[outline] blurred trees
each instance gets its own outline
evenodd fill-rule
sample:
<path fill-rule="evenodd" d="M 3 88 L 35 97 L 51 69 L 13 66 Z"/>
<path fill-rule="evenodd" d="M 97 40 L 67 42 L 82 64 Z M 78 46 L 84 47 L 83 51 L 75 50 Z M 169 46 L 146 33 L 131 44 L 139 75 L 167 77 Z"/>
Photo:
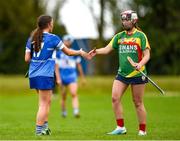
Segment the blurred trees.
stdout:
<path fill-rule="evenodd" d="M 124 7 L 131 7 L 129 8 L 138 12 L 139 18 L 139 24 L 142 29 L 148 37 L 151 47 L 151 59 L 147 66 L 150 73 L 153 74 L 172 74 L 176 75 L 180 74 L 180 59 L 178 59 L 180 55 L 180 42 L 179 44 L 180 36 L 180 8 L 179 10 L 180 5 L 180 1 L 174 0 L 136 0 L 128 1 L 124 4 L 122 0 L 111 0 L 107 1 L 103 0 L 99 0 L 100 9 L 101 9 L 100 15 L 96 21 L 101 21 L 97 23 L 99 35 L 99 39 L 96 44 L 100 45 L 100 47 L 107 44 L 108 42 L 104 40 L 103 35 L 105 29 L 106 21 L 106 16 L 105 12 L 107 9 L 111 16 L 111 20 L 114 26 L 115 33 L 121 32 L 120 15 L 120 11 L 128 9 Z M 117 57 L 115 52 L 105 57 L 101 57 L 97 62 L 97 66 L 101 73 L 109 73 L 117 71 L 117 66 L 113 63 L 117 63 Z M 96 9 L 91 8 L 92 13 Z"/>
<path fill-rule="evenodd" d="M 47 13 L 46 12 L 46 6 L 48 1 L 42 0 L 4 0 L 0 1 L 0 73 L 15 73 L 13 74 L 21 73 L 25 73 L 26 70 L 28 66 L 24 61 L 24 57 L 26 41 L 30 34 L 32 30 L 36 29 L 36 20 L 39 15 Z M 57 23 L 57 21 L 55 21 L 56 28 L 55 31 L 57 33 L 65 32 L 65 27 L 60 27 Z M 56 16 L 57 12 L 57 11 L 53 10 L 52 16 Z M 56 8 L 58 9 L 59 4 Z"/>
<path fill-rule="evenodd" d="M 105 31 L 109 25 L 109 24 L 113 24 L 113 27 L 111 27 L 115 30 L 120 28 L 119 23 L 120 25 L 120 19 L 119 14 L 120 8 L 117 6 L 120 0 L 99 0 L 99 8 L 94 5 L 94 1 L 96 1 L 96 0 L 93 1 L 93 0 L 86 1 L 84 0 L 84 2 L 89 9 L 91 13 L 94 20 L 95 25 L 98 32 L 98 36 L 99 36 L 97 40 L 93 40 L 91 44 L 92 47 L 96 47 L 98 48 L 103 47 L 108 44 L 110 40 L 105 39 Z M 107 74 L 116 73 L 118 65 L 118 61 L 116 58 L 118 57 L 116 52 L 112 52 L 111 54 L 104 56 L 96 57 L 92 60 L 94 60 L 96 65 L 96 70 L 94 71 L 98 74 Z M 98 14 L 97 10 L 100 9 L 99 13 Z M 109 20 L 108 18 L 110 17 L 111 19 Z"/>
<path fill-rule="evenodd" d="M 149 39 L 152 50 L 151 53 L 151 60 L 148 67 L 150 72 L 156 74 L 180 74 L 180 58 L 179 60 L 180 52 L 180 33 L 179 35 L 180 29 L 180 1 L 172 0 L 152 0 L 148 1 L 144 0 L 134 0 L 134 3 L 132 3 L 132 7 L 134 7 L 138 12 L 140 16 L 140 22 L 139 20 L 140 25 L 142 28 L 146 33 Z"/>
<path fill-rule="evenodd" d="M 33 30 L 36 26 L 36 19 L 39 14 L 44 12 L 44 10 L 40 5 L 40 1 L 38 0 L 17 0 L 19 1 L 13 0 L 9 0 L 5 1 L 0 1 L 0 7 L 1 5 L 0 12 L 0 65 L 0 72 L 3 73 L 22 73 L 26 67 L 24 61 L 25 44 L 28 37 L 32 29 Z"/>
<path fill-rule="evenodd" d="M 180 36 L 179 34 L 180 30 L 180 1 L 174 0 L 129 0 L 126 4 L 130 7 L 138 12 L 139 18 L 139 24 L 142 29 L 148 37 L 152 49 L 151 52 L 151 60 L 148 64 L 148 69 L 151 74 L 180 74 L 180 63 L 179 59 L 180 53 L 180 42 L 179 44 Z M 2 0 L 0 3 L 0 73 L 24 73 L 27 68 L 27 64 L 24 63 L 24 54 L 26 41 L 30 33 L 36 26 L 36 20 L 39 15 L 46 13 L 46 7 L 48 3 L 48 0 Z M 89 7 L 95 20 L 96 26 L 99 33 L 99 39 L 93 42 L 93 46 L 102 47 L 106 45 L 111 40 L 104 39 L 104 35 L 106 28 L 110 24 L 107 21 L 107 17 L 111 17 L 110 21 L 113 25 L 114 33 L 118 33 L 122 30 L 120 20 L 120 11 L 124 10 L 125 6 L 122 0 L 98 0 L 99 4 L 100 10 L 99 14 L 95 13 L 97 9 L 94 9 L 93 0 L 90 0 L 87 4 Z M 105 74 L 112 73 L 116 73 L 118 63 L 117 58 L 117 54 L 118 53 L 114 52 L 106 56 L 96 57 L 97 65 L 97 72 Z M 59 24 L 61 17 L 59 17 L 59 11 L 65 0 L 59 0 L 53 12 L 51 13 L 55 20 L 55 28 L 54 33 L 59 34 L 65 34 L 66 30 L 65 26 Z"/>
<path fill-rule="evenodd" d="M 53 18 L 55 22 L 54 21 L 54 26 L 53 33 L 59 35 L 63 35 L 67 33 L 66 28 L 62 23 L 61 25 L 61 18 L 59 12 L 63 5 L 64 5 L 65 1 L 66 0 L 58 0 L 56 3 L 56 4 L 51 14 L 49 13 Z M 47 0 L 47 4 L 46 4 L 47 6 L 49 1 Z"/>

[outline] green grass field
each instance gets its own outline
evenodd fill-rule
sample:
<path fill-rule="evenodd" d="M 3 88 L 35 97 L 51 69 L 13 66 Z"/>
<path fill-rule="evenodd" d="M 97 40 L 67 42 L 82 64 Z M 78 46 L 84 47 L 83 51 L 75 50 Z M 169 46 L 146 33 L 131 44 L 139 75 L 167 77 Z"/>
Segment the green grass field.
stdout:
<path fill-rule="evenodd" d="M 116 125 L 111 105 L 111 88 L 114 76 L 88 77 L 87 80 L 87 84 L 79 88 L 79 94 L 81 117 L 80 119 L 75 119 L 72 114 L 71 101 L 70 95 L 69 94 L 67 103 L 68 109 L 68 117 L 63 119 L 60 115 L 60 109 L 59 102 L 60 98 L 59 94 L 52 98 L 52 105 L 49 117 L 49 125 L 52 131 L 52 136 L 37 137 L 34 135 L 35 123 L 35 119 L 37 108 L 37 96 L 34 91 L 29 89 L 28 84 L 28 79 L 23 78 L 23 76 L 0 76 L 0 140 L 5 140 L 46 140 L 116 140 L 180 140 L 180 134 L 178 133 L 180 130 L 180 77 L 151 77 L 156 82 L 165 90 L 166 94 L 165 96 L 160 95 L 156 89 L 149 84 L 148 83 L 144 99 L 146 108 L 148 113 L 147 124 L 148 135 L 144 137 L 139 137 L 137 134 L 137 129 L 138 125 L 134 107 L 131 98 L 130 90 L 127 91 L 123 98 L 123 102 L 125 118 L 125 124 L 128 131 L 127 135 L 122 135 L 116 136 L 106 135 L 106 133 L 114 129 Z"/>

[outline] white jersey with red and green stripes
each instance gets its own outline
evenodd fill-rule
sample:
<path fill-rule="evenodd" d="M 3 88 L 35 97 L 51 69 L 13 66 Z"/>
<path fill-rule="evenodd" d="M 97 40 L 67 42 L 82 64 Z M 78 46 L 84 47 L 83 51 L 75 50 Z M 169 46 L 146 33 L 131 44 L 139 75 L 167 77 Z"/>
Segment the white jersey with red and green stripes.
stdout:
<path fill-rule="evenodd" d="M 123 31 L 115 35 L 112 39 L 109 44 L 111 46 L 118 51 L 119 59 L 119 65 L 118 74 L 128 78 L 132 77 L 136 77 L 141 76 L 141 74 L 133 68 L 129 62 L 128 63 L 127 56 L 128 56 L 132 58 L 134 62 L 140 62 L 143 56 L 143 52 L 146 48 L 150 49 L 150 46 L 148 40 L 146 36 L 142 31 L 135 29 L 131 35 L 128 35 L 126 31 Z M 144 66 L 140 69 L 145 73 L 147 73 L 146 70 L 145 66 Z"/>

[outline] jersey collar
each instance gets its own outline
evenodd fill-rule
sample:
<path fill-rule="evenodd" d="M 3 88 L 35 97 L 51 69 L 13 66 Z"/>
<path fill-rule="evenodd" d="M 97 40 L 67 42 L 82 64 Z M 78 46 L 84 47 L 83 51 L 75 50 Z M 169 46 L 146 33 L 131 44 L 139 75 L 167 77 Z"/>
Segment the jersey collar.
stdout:
<path fill-rule="evenodd" d="M 46 31 L 45 31 L 42 33 L 50 33 Z"/>

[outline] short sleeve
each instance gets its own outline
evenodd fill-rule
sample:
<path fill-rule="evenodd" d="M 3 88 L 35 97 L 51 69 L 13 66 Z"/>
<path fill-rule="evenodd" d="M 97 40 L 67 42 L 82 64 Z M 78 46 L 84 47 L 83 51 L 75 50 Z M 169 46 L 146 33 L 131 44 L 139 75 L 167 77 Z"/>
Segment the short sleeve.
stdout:
<path fill-rule="evenodd" d="M 112 48 L 117 49 L 118 49 L 118 34 L 116 34 L 111 40 L 109 44 L 107 45 L 110 45 Z"/>
<path fill-rule="evenodd" d="M 54 42 L 56 49 L 58 49 L 62 50 L 64 46 L 65 46 L 60 38 L 56 35 L 54 37 Z"/>
<path fill-rule="evenodd" d="M 61 52 L 60 50 L 56 50 L 56 56 L 55 63 L 58 64 L 59 64 L 59 63 Z"/>
<path fill-rule="evenodd" d="M 53 59 L 56 59 L 56 50 L 54 50 L 52 56 Z"/>
<path fill-rule="evenodd" d="M 150 46 L 147 38 L 145 34 L 143 33 L 142 32 L 141 41 L 141 48 L 143 51 L 147 48 L 150 49 Z"/>
<path fill-rule="evenodd" d="M 25 52 L 31 52 L 31 38 L 30 38 L 27 40 Z"/>

